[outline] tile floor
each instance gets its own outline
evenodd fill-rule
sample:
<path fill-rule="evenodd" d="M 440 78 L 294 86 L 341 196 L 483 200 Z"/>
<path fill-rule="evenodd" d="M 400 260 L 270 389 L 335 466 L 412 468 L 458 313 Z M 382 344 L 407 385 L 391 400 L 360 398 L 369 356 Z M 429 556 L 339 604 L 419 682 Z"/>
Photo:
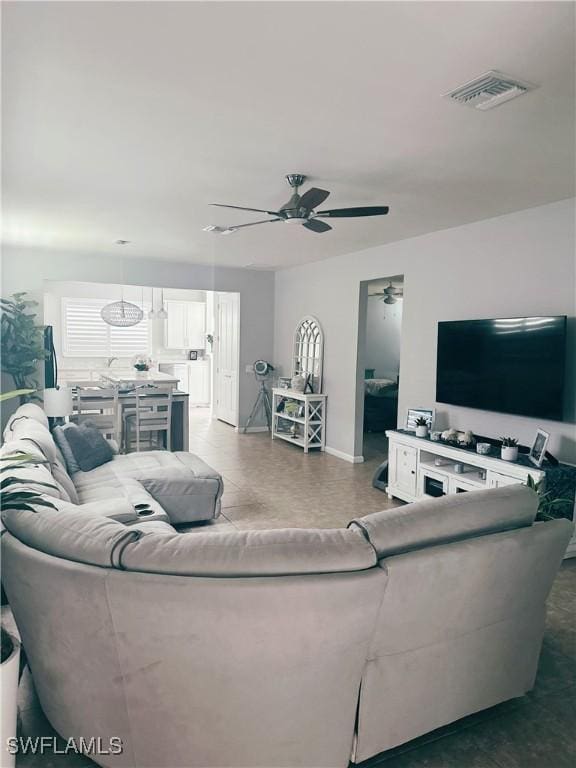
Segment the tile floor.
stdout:
<path fill-rule="evenodd" d="M 362 764 L 362 768 L 573 768 L 576 761 L 576 560 L 565 562 L 556 580 L 548 604 L 548 618 L 537 682 L 533 691 L 526 696 L 464 719 Z M 192 412 L 190 449 L 223 473 L 225 480 L 222 517 L 213 524 L 198 526 L 189 530 L 252 529 L 278 527 L 337 527 L 346 524 L 352 517 L 381 509 L 391 504 L 383 493 L 371 488 L 371 478 L 385 448 L 380 436 L 368 435 L 365 447 L 366 463 L 354 466 L 326 454 L 305 455 L 298 449 L 282 441 L 271 442 L 268 433 L 241 435 L 222 423 L 211 421 L 203 410 Z M 53 734 L 38 704 L 29 674 L 24 674 L 20 692 L 21 735 L 34 736 Z M 88 758 L 69 755 L 19 757 L 16 768 L 95 768 Z"/>

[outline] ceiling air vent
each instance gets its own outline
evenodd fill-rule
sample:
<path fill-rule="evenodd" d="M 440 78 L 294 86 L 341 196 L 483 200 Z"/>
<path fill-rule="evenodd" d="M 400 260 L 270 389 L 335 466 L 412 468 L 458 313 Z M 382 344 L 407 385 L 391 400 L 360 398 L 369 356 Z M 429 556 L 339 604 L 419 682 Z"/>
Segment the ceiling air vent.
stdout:
<path fill-rule="evenodd" d="M 491 109 L 524 93 L 537 87 L 527 82 L 516 79 L 496 71 L 492 70 L 446 94 L 445 97 L 467 106 L 473 107 L 480 110 L 486 110 Z"/>

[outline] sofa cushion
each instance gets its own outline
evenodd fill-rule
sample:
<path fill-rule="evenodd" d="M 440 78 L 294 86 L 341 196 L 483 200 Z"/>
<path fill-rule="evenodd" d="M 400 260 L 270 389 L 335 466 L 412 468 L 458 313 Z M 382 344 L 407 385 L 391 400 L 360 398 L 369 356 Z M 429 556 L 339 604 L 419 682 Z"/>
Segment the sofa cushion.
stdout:
<path fill-rule="evenodd" d="M 14 469 L 7 469 L 3 472 L 3 476 L 8 477 L 15 477 L 20 481 L 19 488 L 23 490 L 37 493 L 51 498 L 60 499 L 67 499 L 66 495 L 55 481 L 47 464 L 26 464 L 20 468 Z"/>
<path fill-rule="evenodd" d="M 363 531 L 376 550 L 379 558 L 495 532 L 529 526 L 533 523 L 538 509 L 538 495 L 522 484 L 493 489 L 476 491 L 446 496 L 440 499 L 424 500 L 354 519 L 349 526 Z"/>
<path fill-rule="evenodd" d="M 284 529 L 276 530 L 213 533 L 171 534 L 148 533 L 126 545 L 123 549 L 120 559 L 121 566 L 127 570 L 179 575 L 219 577 L 268 576 L 356 571 L 372 568 L 377 562 L 374 550 L 359 531 L 343 530 Z"/>
<path fill-rule="evenodd" d="M 75 459 L 82 471 L 89 471 L 106 463 L 112 460 L 114 454 L 109 444 L 97 428 L 87 423 L 83 423 L 79 425 L 70 425 L 70 427 L 65 433 L 65 438 L 68 442 Z"/>
<path fill-rule="evenodd" d="M 71 424 L 57 425 L 53 431 L 53 438 L 64 459 L 67 471 L 70 476 L 80 471 L 80 467 L 74 456 L 74 455 L 66 438 L 66 430 L 72 426 Z"/>
<path fill-rule="evenodd" d="M 110 568 L 118 566 L 118 555 L 124 543 L 142 535 L 141 531 L 132 529 L 95 511 L 89 511 L 79 514 L 74 506 L 65 507 L 58 509 L 40 509 L 36 512 L 21 510 L 3 511 L 2 520 L 7 530 L 23 543 L 47 554 L 81 563 Z"/>
<path fill-rule="evenodd" d="M 56 460 L 50 467 L 53 478 L 71 503 L 78 504 L 79 500 L 77 492 L 73 482 L 66 470 L 65 464 L 60 456 L 57 456 Z"/>
<path fill-rule="evenodd" d="M 19 407 L 9 418 L 4 431 L 3 437 L 6 441 L 11 439 L 12 428 L 15 423 L 23 419 L 27 418 L 35 421 L 43 426 L 47 429 L 49 428 L 48 418 L 43 410 L 39 405 L 32 403 L 25 403 Z"/>
<path fill-rule="evenodd" d="M 47 427 L 35 420 L 27 417 L 14 421 L 6 443 L 15 440 L 25 440 L 29 441 L 35 445 L 41 450 L 47 460 L 52 464 L 57 459 L 57 448 L 53 438 Z"/>

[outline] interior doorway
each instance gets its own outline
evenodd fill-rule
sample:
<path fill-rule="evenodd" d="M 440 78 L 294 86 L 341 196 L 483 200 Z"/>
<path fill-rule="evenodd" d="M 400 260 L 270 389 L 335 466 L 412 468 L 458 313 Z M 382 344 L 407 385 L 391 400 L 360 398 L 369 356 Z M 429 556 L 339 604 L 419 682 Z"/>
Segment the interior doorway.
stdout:
<path fill-rule="evenodd" d="M 376 457 L 385 457 L 388 452 L 388 442 L 384 431 L 398 427 L 398 398 L 400 378 L 401 334 L 404 293 L 404 275 L 395 275 L 361 283 L 358 352 L 358 361 L 356 443 L 361 442 L 361 450 L 365 460 Z"/>
<path fill-rule="evenodd" d="M 240 295 L 236 293 L 223 293 L 216 293 L 215 300 L 214 388 L 214 417 L 235 427 L 239 426 L 239 341 L 240 319 Z"/>

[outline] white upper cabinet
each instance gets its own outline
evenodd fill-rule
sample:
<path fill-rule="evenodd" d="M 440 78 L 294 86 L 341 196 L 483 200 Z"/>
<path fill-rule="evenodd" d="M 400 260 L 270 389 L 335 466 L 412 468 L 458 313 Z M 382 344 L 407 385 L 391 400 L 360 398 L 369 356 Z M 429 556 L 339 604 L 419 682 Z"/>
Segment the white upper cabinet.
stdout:
<path fill-rule="evenodd" d="M 168 316 L 166 323 L 166 348 L 171 349 L 205 349 L 205 302 L 167 300 L 166 305 Z"/>

